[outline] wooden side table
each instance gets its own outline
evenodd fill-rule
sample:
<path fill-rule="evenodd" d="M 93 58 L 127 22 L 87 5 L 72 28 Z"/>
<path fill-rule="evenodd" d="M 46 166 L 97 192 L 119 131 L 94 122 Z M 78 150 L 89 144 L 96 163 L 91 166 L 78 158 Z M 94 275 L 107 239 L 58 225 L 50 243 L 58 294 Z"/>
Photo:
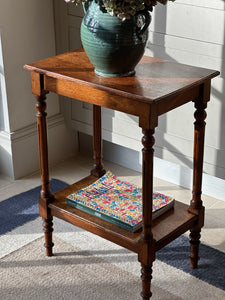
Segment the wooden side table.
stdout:
<path fill-rule="evenodd" d="M 31 71 L 32 93 L 37 97 L 37 120 L 39 136 L 39 145 L 42 186 L 39 201 L 39 211 L 43 221 L 46 251 L 48 256 L 52 256 L 52 246 L 53 216 L 57 217 L 100 236 L 117 244 L 137 253 L 139 262 L 141 263 L 142 299 L 149 299 L 152 295 L 150 287 L 152 270 L 152 264 L 155 259 L 156 252 L 188 230 L 190 230 L 190 240 L 191 250 L 190 259 L 192 268 L 196 268 L 199 259 L 198 254 L 201 229 L 204 223 L 204 209 L 201 198 L 205 121 L 206 115 L 205 109 L 210 98 L 211 79 L 219 74 L 219 72 L 180 64 L 144 56 L 136 70 L 136 75 L 132 77 L 116 78 L 102 77 L 95 74 L 93 68 L 83 50 L 67 53 L 26 65 L 25 69 Z M 105 173 L 102 163 L 101 142 L 101 107 L 105 107 L 134 115 L 139 117 L 139 125 L 142 129 L 143 159 L 142 185 L 143 193 L 143 229 L 133 233 L 65 204 L 65 197 L 71 193 L 92 183 Z M 154 131 L 157 126 L 159 116 L 190 101 L 194 102 L 195 107 L 194 140 L 193 191 L 193 197 L 188 206 L 180 202 L 176 201 L 174 209 L 152 222 L 153 165 L 153 159 Z M 49 182 L 46 118 L 46 95 L 48 91 L 93 104 L 93 133 L 94 155 L 94 167 L 90 175 L 78 182 L 54 194 L 50 191 Z"/>

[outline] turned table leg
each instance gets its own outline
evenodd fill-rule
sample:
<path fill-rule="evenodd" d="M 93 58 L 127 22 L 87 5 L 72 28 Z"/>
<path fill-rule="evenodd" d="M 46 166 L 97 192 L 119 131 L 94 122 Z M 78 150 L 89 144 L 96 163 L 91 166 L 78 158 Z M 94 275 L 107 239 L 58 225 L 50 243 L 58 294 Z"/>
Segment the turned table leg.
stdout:
<path fill-rule="evenodd" d="M 147 300 L 149 300 L 150 299 L 152 295 L 151 288 L 152 270 L 152 263 L 147 265 L 142 264 L 141 272 L 142 286 L 142 290 L 141 295 L 142 299 Z"/>
<path fill-rule="evenodd" d="M 104 175 L 106 171 L 104 169 L 102 162 L 102 135 L 101 116 L 101 106 L 93 105 L 93 142 L 94 162 L 94 168 L 91 170 L 91 174 L 99 178 L 100 177 Z"/>
<path fill-rule="evenodd" d="M 203 163 L 204 145 L 205 123 L 206 114 L 205 109 L 207 104 L 202 101 L 196 101 L 195 106 L 196 110 L 194 116 L 196 120 L 194 124 L 195 129 L 194 132 L 194 152 L 193 175 L 193 189 L 192 194 L 193 196 L 190 204 L 189 211 L 199 216 L 198 221 L 195 227 L 190 230 L 190 244 L 191 248 L 190 255 L 190 262 L 191 268 L 197 268 L 198 264 L 199 256 L 200 233 L 202 228 L 204 224 L 204 209 L 201 198 L 202 190 L 201 192 L 202 184 Z"/>
<path fill-rule="evenodd" d="M 142 189 L 143 209 L 142 230 L 141 251 L 138 256 L 138 258 L 141 263 L 142 269 L 141 267 L 142 290 L 141 295 L 142 299 L 148 300 L 152 295 L 151 290 L 152 268 L 152 264 L 155 259 L 155 241 L 154 241 L 151 229 L 152 225 L 152 205 L 153 183 L 153 152 L 154 154 L 153 146 L 155 141 L 153 135 L 155 130 L 143 130 L 144 135 L 142 139 L 143 148 L 142 151 L 143 158 Z"/>
<path fill-rule="evenodd" d="M 52 249 L 54 245 L 54 243 L 52 241 L 53 223 L 52 220 L 54 219 L 51 217 L 49 217 L 46 219 L 43 218 L 43 222 L 42 227 L 43 225 L 43 230 L 45 237 L 45 241 L 44 246 L 46 249 L 46 255 L 48 256 L 52 256 Z"/>
<path fill-rule="evenodd" d="M 41 96 L 36 96 L 37 100 L 36 108 L 37 110 L 37 121 L 38 129 L 39 145 L 40 165 L 41 173 L 42 187 L 39 200 L 39 213 L 43 220 L 43 230 L 45 237 L 45 243 L 44 245 L 46 249 L 46 256 L 52 256 L 52 248 L 54 245 L 52 241 L 53 224 L 52 221 L 53 219 L 48 208 L 48 204 L 53 201 L 54 198 L 51 192 L 49 184 L 48 156 L 47 138 L 46 117 L 47 113 L 45 112 L 46 108 L 45 96 L 44 92 Z"/>

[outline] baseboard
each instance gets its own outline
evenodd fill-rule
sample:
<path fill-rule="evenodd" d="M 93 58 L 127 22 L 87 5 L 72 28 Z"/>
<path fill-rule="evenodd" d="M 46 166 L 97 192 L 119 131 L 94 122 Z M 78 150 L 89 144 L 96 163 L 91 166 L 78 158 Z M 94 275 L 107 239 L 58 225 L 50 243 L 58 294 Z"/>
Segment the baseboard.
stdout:
<path fill-rule="evenodd" d="M 8 144 L 8 151 L 11 147 L 11 153 L 9 150 L 4 156 L 8 156 L 8 166 L 11 166 L 11 172 L 8 172 L 5 167 L 1 172 L 2 174 L 9 177 L 13 179 L 17 179 L 28 175 L 38 170 L 39 168 L 38 140 L 36 123 L 35 123 L 23 128 L 9 134 L 0 135 L 0 140 L 4 135 L 5 139 L 4 145 Z M 75 155 L 77 151 L 77 145 L 76 136 L 75 132 L 70 130 L 66 128 L 63 116 L 61 114 L 57 114 L 48 118 L 47 122 L 48 134 L 48 143 L 49 163 L 54 164 L 67 158 Z"/>
<path fill-rule="evenodd" d="M 192 169 L 161 159 L 155 157 L 154 164 L 154 176 L 161 179 L 171 182 L 189 189 L 192 189 Z M 202 193 L 204 194 L 220 200 L 225 201 L 225 180 L 212 176 L 208 174 L 204 173 L 203 175 L 202 188 Z"/>
<path fill-rule="evenodd" d="M 184 187 L 188 189 L 192 189 L 192 169 L 190 168 L 155 157 L 154 160 L 154 176 L 167 181 Z M 103 145 L 103 155 L 104 159 L 123 166 L 140 172 L 142 171 L 142 153 L 104 140 Z M 217 199 L 225 201 L 225 180 L 203 173 L 203 179 L 202 190 L 203 194 L 213 197 Z M 82 133 L 79 134 L 80 151 L 85 152 L 91 153 L 92 149 L 92 137 Z"/>
<path fill-rule="evenodd" d="M 12 151 L 10 134 L 9 133 L 4 131 L 0 131 L 0 174 L 4 175 L 5 177 L 14 178 L 13 164 L 12 155 Z"/>

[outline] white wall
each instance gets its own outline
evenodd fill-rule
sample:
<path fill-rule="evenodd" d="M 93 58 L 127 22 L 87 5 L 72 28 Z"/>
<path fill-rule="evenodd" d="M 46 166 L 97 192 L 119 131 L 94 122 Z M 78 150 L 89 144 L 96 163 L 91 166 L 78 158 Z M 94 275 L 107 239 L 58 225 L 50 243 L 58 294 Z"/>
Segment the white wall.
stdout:
<path fill-rule="evenodd" d="M 208 105 L 206 123 L 205 158 L 204 171 L 209 174 L 220 178 L 225 179 L 225 104 L 224 100 L 225 94 L 225 0 L 216 0 L 212 1 L 206 0 L 178 0 L 174 3 L 171 3 L 165 7 L 160 4 L 154 12 L 151 27 L 150 37 L 146 54 L 187 64 L 218 70 L 221 72 L 221 76 L 212 80 L 212 86 L 211 101 Z M 158 140 L 156 150 L 157 156 L 168 160 L 192 168 L 193 136 L 192 121 L 188 112 L 194 112 L 192 103 L 179 109 L 171 112 L 161 118 L 157 132 Z"/>
<path fill-rule="evenodd" d="M 0 0 L 0 50 L 0 72 L 1 76 L 0 103 L 1 112 L 0 117 L 2 117 L 0 132 L 0 173 L 8 176 L 12 178 L 17 178 L 28 174 L 37 170 L 39 166 L 37 148 L 37 137 L 35 121 L 35 98 L 31 93 L 30 73 L 22 69 L 24 64 L 55 55 L 55 36 L 54 27 L 53 4 L 53 0 Z M 58 131 L 61 142 L 66 147 L 58 147 L 56 139 L 53 140 L 49 147 L 51 160 L 53 162 L 72 154 L 74 147 L 71 142 L 71 133 L 66 131 L 63 119 L 60 110 L 58 95 L 47 95 L 47 109 L 51 134 Z"/>
<path fill-rule="evenodd" d="M 205 152 L 204 171 L 207 175 L 203 185 L 203 191 L 208 194 L 220 198 L 224 198 L 225 188 L 225 104 L 224 100 L 225 87 L 225 0 L 177 0 L 173 3 L 169 3 L 167 6 L 157 5 L 152 14 L 152 21 L 150 28 L 149 40 L 145 54 L 148 55 L 192 65 L 219 70 L 222 76 L 212 80 L 212 90 L 211 101 L 208 106 L 207 113 L 206 142 Z M 190 188 L 192 183 L 191 175 L 193 147 L 193 137 L 194 107 L 192 102 L 161 117 L 156 132 L 156 139 L 155 150 L 156 162 L 155 175 Z M 133 159 L 140 154 L 134 155 L 133 149 L 139 152 L 142 147 L 141 140 L 142 133 L 136 117 L 103 108 L 103 139 L 109 142 L 126 147 L 127 157 L 131 159 L 126 159 L 126 167 L 134 167 Z M 58 49 L 71 50 L 80 47 L 79 30 L 82 14 L 81 8 L 74 5 L 67 6 L 60 0 L 55 0 L 56 5 L 62 5 L 58 11 L 58 21 L 63 20 L 57 23 Z M 88 135 L 92 135 L 92 115 L 91 106 L 74 100 L 63 110 L 68 119 L 70 127 Z M 124 154 L 124 149 L 113 146 L 107 147 L 107 151 L 111 151 L 107 158 L 113 157 L 113 162 L 123 163 L 119 156 Z M 136 170 L 141 170 L 140 159 L 135 166 Z M 87 148 L 87 139 L 82 139 L 84 144 Z"/>

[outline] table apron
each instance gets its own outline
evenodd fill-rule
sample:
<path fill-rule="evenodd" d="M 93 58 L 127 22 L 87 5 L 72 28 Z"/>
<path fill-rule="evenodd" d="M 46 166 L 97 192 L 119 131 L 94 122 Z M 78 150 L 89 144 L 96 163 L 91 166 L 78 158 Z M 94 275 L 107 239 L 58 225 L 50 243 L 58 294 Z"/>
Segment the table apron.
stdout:
<path fill-rule="evenodd" d="M 191 87 L 191 88 L 185 91 L 174 94 L 171 95 L 166 97 L 166 99 L 161 99 L 158 101 L 156 101 L 156 109 L 158 116 L 166 113 L 172 110 L 189 102 L 196 101 L 196 100 L 201 98 L 202 96 L 202 85 L 198 85 L 198 86 Z"/>
<path fill-rule="evenodd" d="M 91 85 L 87 85 L 81 82 L 77 81 L 78 82 L 68 81 L 51 77 L 45 76 L 44 83 L 44 89 L 47 91 L 53 92 L 67 97 L 97 105 L 108 108 L 138 116 L 142 116 L 146 114 L 146 111 L 150 111 L 150 106 L 154 103 L 147 103 L 136 100 L 134 96 L 131 98 L 127 97 L 125 92 L 118 94 L 114 93 L 112 88 L 112 91 L 101 89 L 97 86 Z"/>

